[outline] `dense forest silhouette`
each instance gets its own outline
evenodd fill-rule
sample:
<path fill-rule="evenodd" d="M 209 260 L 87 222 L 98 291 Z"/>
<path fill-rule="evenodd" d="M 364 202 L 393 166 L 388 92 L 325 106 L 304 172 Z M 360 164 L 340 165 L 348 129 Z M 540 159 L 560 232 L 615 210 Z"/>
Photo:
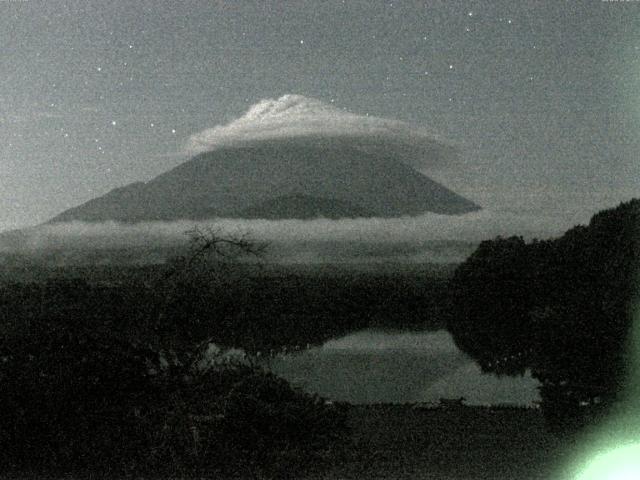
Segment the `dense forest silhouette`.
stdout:
<path fill-rule="evenodd" d="M 554 425 L 582 420 L 595 404 L 602 410 L 614 404 L 623 390 L 630 363 L 628 343 L 633 319 L 632 307 L 637 295 L 637 278 L 640 254 L 640 200 L 633 200 L 595 215 L 587 226 L 575 226 L 558 239 L 526 242 L 521 237 L 499 238 L 481 243 L 473 255 L 457 268 L 450 284 L 452 297 L 448 328 L 460 348 L 473 357 L 486 372 L 513 375 L 529 370 L 541 383 L 542 406 Z"/>

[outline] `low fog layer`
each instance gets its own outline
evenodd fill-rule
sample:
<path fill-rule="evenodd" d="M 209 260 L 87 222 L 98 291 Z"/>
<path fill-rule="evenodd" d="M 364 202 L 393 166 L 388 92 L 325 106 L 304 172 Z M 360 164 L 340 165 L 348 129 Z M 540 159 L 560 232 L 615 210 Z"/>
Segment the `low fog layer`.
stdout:
<path fill-rule="evenodd" d="M 225 125 L 219 125 L 190 136 L 185 152 L 192 155 L 225 147 L 241 146 L 282 139 L 304 138 L 310 141 L 331 143 L 340 140 L 348 139 L 352 145 L 357 145 L 364 150 L 391 154 L 396 159 L 420 169 L 449 165 L 457 159 L 456 149 L 425 128 L 414 126 L 403 121 L 350 113 L 315 99 L 289 93 L 277 99 L 265 99 L 252 106 L 244 115 Z"/>
<path fill-rule="evenodd" d="M 252 239 L 269 244 L 266 255 L 267 259 L 299 262 L 365 260 L 376 259 L 406 261 L 460 261 L 473 251 L 474 245 L 480 241 L 498 236 L 522 235 L 526 238 L 548 238 L 558 236 L 577 223 L 585 223 L 589 218 L 529 216 L 484 210 L 458 216 L 427 214 L 414 217 L 329 220 L 325 219 L 305 220 L 250 220 L 216 219 L 208 221 L 149 222 L 134 224 L 77 222 L 40 225 L 13 235 L 0 234 L 0 252 L 34 254 L 53 249 L 83 249 L 94 250 L 127 248 L 168 247 L 186 244 L 189 236 L 184 233 L 197 226 L 204 229 L 209 228 L 223 235 L 237 236 L 246 234 Z"/>

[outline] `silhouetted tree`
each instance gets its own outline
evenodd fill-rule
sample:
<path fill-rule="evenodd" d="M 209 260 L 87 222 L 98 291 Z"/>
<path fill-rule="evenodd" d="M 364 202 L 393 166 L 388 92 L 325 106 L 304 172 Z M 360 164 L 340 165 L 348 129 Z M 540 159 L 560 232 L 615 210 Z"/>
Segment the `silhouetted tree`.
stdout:
<path fill-rule="evenodd" d="M 229 326 L 220 324 L 214 312 L 232 268 L 224 269 L 219 259 L 235 260 L 237 252 L 257 254 L 256 244 L 245 239 L 232 239 L 213 231 L 192 233 L 192 252 L 178 261 L 161 282 L 152 284 L 153 295 L 143 289 L 113 301 L 124 302 L 141 296 L 152 303 L 144 305 L 139 317 L 149 321 L 133 333 L 104 316 L 104 311 L 118 308 L 103 302 L 102 291 L 83 280 L 46 282 L 1 290 L 0 301 L 0 438 L 0 470 L 51 476 L 149 474 L 174 477 L 201 476 L 282 477 L 294 475 L 339 443 L 346 426 L 343 410 L 291 388 L 286 382 L 243 360 L 225 361 L 210 344 Z M 228 308 L 238 308 L 240 298 L 229 298 Z M 10 297 L 21 294 L 24 302 Z"/>
<path fill-rule="evenodd" d="M 543 405 L 549 417 L 557 423 L 568 417 L 580 416 L 580 406 L 594 403 L 611 404 L 622 389 L 628 359 L 626 344 L 632 320 L 630 307 L 637 285 L 634 281 L 640 258 L 640 200 L 632 200 L 614 209 L 596 213 L 588 226 L 575 227 L 556 240 L 527 242 L 518 237 L 483 242 L 472 256 L 457 269 L 452 280 L 452 311 L 447 325 L 459 347 L 476 359 L 484 371 L 514 375 L 530 369 L 534 377 L 540 380 Z"/>

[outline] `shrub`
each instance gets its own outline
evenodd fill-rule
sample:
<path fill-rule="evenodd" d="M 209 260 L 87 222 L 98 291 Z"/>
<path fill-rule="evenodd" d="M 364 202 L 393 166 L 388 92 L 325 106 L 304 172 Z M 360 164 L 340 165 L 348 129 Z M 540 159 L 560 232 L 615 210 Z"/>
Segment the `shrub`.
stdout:
<path fill-rule="evenodd" d="M 345 427 L 345 412 L 324 403 L 321 399 L 293 390 L 285 381 L 246 363 L 222 363 L 202 372 L 177 364 L 163 365 L 157 352 L 107 336 L 98 336 L 61 329 L 52 329 L 41 333 L 3 339 L 0 349 L 0 461 L 16 471 L 35 470 L 40 473 L 124 475 L 138 473 L 161 473 L 186 476 L 215 472 L 241 476 L 285 476 L 318 459 L 340 440 Z"/>

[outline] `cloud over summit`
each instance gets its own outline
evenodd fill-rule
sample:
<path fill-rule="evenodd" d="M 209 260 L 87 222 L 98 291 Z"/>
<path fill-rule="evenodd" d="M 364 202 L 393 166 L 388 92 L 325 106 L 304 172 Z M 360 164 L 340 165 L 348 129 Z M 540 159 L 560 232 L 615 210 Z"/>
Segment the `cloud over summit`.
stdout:
<path fill-rule="evenodd" d="M 186 147 L 188 153 L 193 155 L 225 147 L 244 146 L 268 141 L 305 140 L 322 143 L 346 142 L 358 148 L 382 155 L 390 155 L 416 168 L 443 167 L 455 161 L 457 157 L 457 149 L 425 128 L 412 125 L 402 121 L 347 112 L 327 103 L 300 95 L 287 94 L 277 99 L 264 99 L 255 104 L 241 117 L 225 125 L 218 125 L 191 136 Z"/>

